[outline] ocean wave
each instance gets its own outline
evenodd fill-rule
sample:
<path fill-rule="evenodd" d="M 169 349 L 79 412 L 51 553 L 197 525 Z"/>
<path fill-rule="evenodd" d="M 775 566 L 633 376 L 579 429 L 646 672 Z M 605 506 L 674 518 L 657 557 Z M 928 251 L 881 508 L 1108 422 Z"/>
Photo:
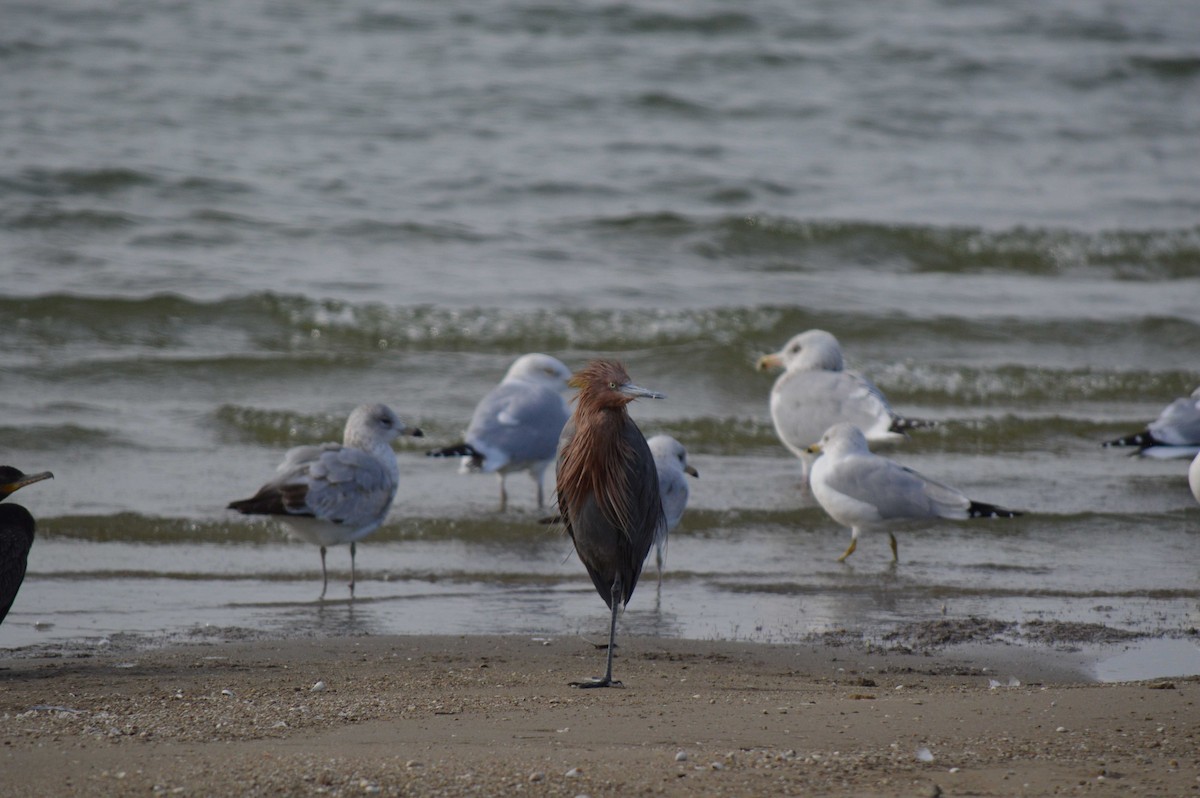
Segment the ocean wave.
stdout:
<path fill-rule="evenodd" d="M 1085 275 L 1125 280 L 1182 279 L 1196 277 L 1196 264 L 1200 259 L 1200 227 L 1153 230 L 1110 230 L 1089 232 L 1060 229 L 1021 227 L 999 230 L 970 227 L 912 225 L 843 220 L 802 220 L 764 215 L 691 216 L 669 212 L 650 212 L 565 222 L 560 227 L 608 236 L 617 229 L 624 235 L 680 242 L 699 254 L 717 261 L 731 260 L 755 269 L 798 271 L 824 271 L 832 265 L 850 264 L 894 273 L 1019 274 L 1038 276 Z"/>
<path fill-rule="evenodd" d="M 138 222 L 135 217 L 127 213 L 87 208 L 63 208 L 50 204 L 40 204 L 22 209 L 11 208 L 4 212 L 0 212 L 0 229 L 7 229 L 16 231 L 39 230 L 59 230 L 75 232 L 102 232 L 119 230 L 135 226 Z"/>
<path fill-rule="evenodd" d="M 13 198 L 62 199 L 77 197 L 108 197 L 123 192 L 140 189 L 150 189 L 163 198 L 180 199 L 207 198 L 215 199 L 246 193 L 252 190 L 251 186 L 243 181 L 199 175 L 172 176 L 168 177 L 154 171 L 120 166 L 50 168 L 31 166 L 6 174 L 0 174 L 0 195 Z M 47 220 L 42 226 L 51 226 Z"/>
<path fill-rule="evenodd" d="M 312 414 L 227 404 L 218 407 L 210 416 L 224 441 L 240 444 L 254 443 L 269 447 L 289 447 L 327 441 L 341 441 L 346 420 L 345 414 L 324 413 Z M 422 428 L 426 437 L 414 438 L 403 436 L 394 443 L 393 447 L 402 450 L 422 451 L 431 447 L 431 432 L 422 421 Z M 461 433 L 461 423 L 455 427 L 454 434 Z M 411 425 L 415 420 L 406 416 L 405 421 Z"/>
<path fill-rule="evenodd" d="M 390 350 L 421 352 L 446 351 L 506 354 L 533 351 L 626 351 L 641 359 L 679 356 L 672 348 L 702 346 L 713 368 L 751 369 L 756 356 L 776 349 L 797 332 L 818 326 L 838 334 L 851 364 L 878 376 L 882 367 L 861 353 L 882 347 L 894 352 L 896 339 L 912 342 L 910 348 L 937 348 L 949 340 L 994 350 L 993 363 L 979 372 L 957 364 L 918 377 L 910 363 L 886 378 L 914 390 L 964 391 L 990 397 L 1019 384 L 1031 395 L 1061 391 L 1062 370 L 1019 365 L 1031 345 L 1052 350 L 1106 339 L 1132 351 L 1160 349 L 1162 342 L 1200 338 L 1200 320 L 1155 317 L 1107 319 L 913 318 L 886 307 L 874 315 L 775 304 L 710 308 L 562 309 L 520 310 L 488 307 L 396 306 L 264 292 L 206 301 L 166 293 L 137 298 L 57 294 L 26 298 L 0 297 L 0 315 L 9 321 L 0 334 L 9 351 L 36 351 L 51 347 L 66 349 L 85 343 L 132 348 L 124 358 L 174 360 L 182 367 L 201 367 L 210 359 L 229 358 L 255 369 L 257 359 L 283 355 L 322 364 L 341 358 L 350 367 Z M 1189 368 L 1157 370 L 1152 374 L 1096 368 L 1070 375 L 1071 384 L 1095 394 L 1172 389 L 1195 379 Z M 993 389 L 983 384 L 989 378 L 998 382 Z M 1011 361 L 995 363 L 1009 351 Z"/>
<path fill-rule="evenodd" d="M 118 447 L 129 444 L 119 436 L 107 431 L 71 423 L 63 424 L 40 424 L 24 426 L 0 426 L 0 438 L 7 449 L 34 452 L 69 450 L 88 450 L 103 447 Z"/>

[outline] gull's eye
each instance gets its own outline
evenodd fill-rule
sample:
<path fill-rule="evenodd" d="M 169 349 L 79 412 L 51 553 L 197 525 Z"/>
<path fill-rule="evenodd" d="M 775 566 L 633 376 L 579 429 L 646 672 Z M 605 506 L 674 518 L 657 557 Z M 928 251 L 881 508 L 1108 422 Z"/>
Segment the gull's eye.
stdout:
<path fill-rule="evenodd" d="M 610 381 L 608 384 L 608 388 L 612 390 L 616 390 L 618 386 L 615 382 Z"/>
<path fill-rule="evenodd" d="M 795 354 L 802 350 L 802 346 L 798 344 L 792 346 L 789 351 L 791 354 Z"/>

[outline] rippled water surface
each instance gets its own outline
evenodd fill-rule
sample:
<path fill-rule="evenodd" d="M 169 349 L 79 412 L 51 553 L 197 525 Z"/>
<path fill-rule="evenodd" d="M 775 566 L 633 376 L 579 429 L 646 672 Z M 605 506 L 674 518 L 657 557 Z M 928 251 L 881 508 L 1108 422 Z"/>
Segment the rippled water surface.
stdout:
<path fill-rule="evenodd" d="M 423 632 L 603 635 L 606 611 L 562 536 L 539 523 L 529 480 L 510 478 L 511 512 L 497 515 L 494 478 L 457 476 L 454 463 L 425 459 L 422 448 L 456 440 L 476 403 L 519 353 L 546 350 L 576 367 L 598 353 L 622 357 L 636 381 L 670 397 L 631 408 L 645 431 L 675 434 L 700 472 L 660 590 L 647 573 L 622 622 L 633 633 L 780 641 L 838 629 L 873 637 L 912 620 L 972 617 L 1093 624 L 1158 635 L 1194 636 L 1200 613 L 1200 511 L 1186 487 L 1186 461 L 1139 461 L 1097 443 L 1135 430 L 1200 382 L 1200 19 L 1185 3 L 690 3 L 350 2 L 334 3 L 8 2 L 0 51 L 0 461 L 57 476 L 18 495 L 41 522 L 26 582 L 0 633 L 0 647 L 212 628 L 295 634 Z M 849 539 L 800 489 L 798 464 L 776 440 L 766 404 L 773 376 L 754 372 L 754 358 L 813 326 L 836 333 L 853 367 L 870 375 L 903 413 L 942 421 L 886 453 L 977 498 L 1029 511 L 1011 522 L 941 523 L 899 532 L 901 562 L 893 568 L 884 537 L 867 535 L 848 566 L 835 562 Z M 385 400 L 428 437 L 398 444 L 403 484 L 390 522 L 360 546 L 358 601 L 344 602 L 349 552 L 331 549 L 331 601 L 320 604 L 318 552 L 221 509 L 259 486 L 290 445 L 337 438 L 350 407 Z"/>

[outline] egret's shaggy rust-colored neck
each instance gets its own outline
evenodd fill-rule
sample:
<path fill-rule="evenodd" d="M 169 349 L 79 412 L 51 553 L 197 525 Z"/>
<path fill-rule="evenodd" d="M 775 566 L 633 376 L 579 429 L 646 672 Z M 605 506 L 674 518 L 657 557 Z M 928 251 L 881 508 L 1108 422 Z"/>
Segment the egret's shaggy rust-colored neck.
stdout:
<path fill-rule="evenodd" d="M 633 399 L 619 390 L 629 382 L 628 374 L 620 364 L 614 361 L 600 360 L 591 363 L 572 378 L 571 384 L 579 389 L 573 416 L 575 434 L 562 454 L 558 478 L 558 491 L 568 518 L 577 517 L 589 497 L 593 497 L 603 514 L 628 536 L 633 514 L 629 505 L 628 465 L 634 455 L 624 435 L 625 426 L 632 423 L 624 407 Z"/>

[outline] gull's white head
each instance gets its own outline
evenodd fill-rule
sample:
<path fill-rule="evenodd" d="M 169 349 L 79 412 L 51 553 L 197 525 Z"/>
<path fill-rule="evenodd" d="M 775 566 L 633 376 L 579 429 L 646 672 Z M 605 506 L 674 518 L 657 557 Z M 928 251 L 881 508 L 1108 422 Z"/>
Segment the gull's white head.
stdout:
<path fill-rule="evenodd" d="M 667 464 L 685 473 L 698 477 L 698 473 L 696 469 L 688 465 L 686 448 L 677 440 L 669 435 L 659 434 L 648 439 L 647 443 L 657 463 Z"/>
<path fill-rule="evenodd" d="M 401 435 L 416 437 L 423 437 L 423 433 L 420 429 L 407 427 L 395 413 L 385 404 L 362 404 L 352 411 L 345 424 L 343 443 L 346 447 L 369 448 L 381 443 L 388 444 Z"/>
<path fill-rule="evenodd" d="M 794 336 L 780 351 L 760 357 L 757 368 L 762 371 L 782 367 L 789 372 L 822 370 L 829 371 L 842 371 L 844 367 L 843 357 L 838 340 L 831 334 L 823 330 L 813 329 Z"/>
<path fill-rule="evenodd" d="M 551 356 L 539 353 L 531 353 L 519 357 L 510 367 L 502 382 L 520 381 L 537 384 L 558 392 L 565 390 L 572 373 L 568 367 L 559 360 Z"/>
<path fill-rule="evenodd" d="M 840 422 L 830 427 L 824 434 L 819 442 L 808 448 L 809 453 L 820 453 L 835 456 L 847 454 L 866 453 L 870 451 L 866 437 L 861 430 L 850 422 Z"/>

